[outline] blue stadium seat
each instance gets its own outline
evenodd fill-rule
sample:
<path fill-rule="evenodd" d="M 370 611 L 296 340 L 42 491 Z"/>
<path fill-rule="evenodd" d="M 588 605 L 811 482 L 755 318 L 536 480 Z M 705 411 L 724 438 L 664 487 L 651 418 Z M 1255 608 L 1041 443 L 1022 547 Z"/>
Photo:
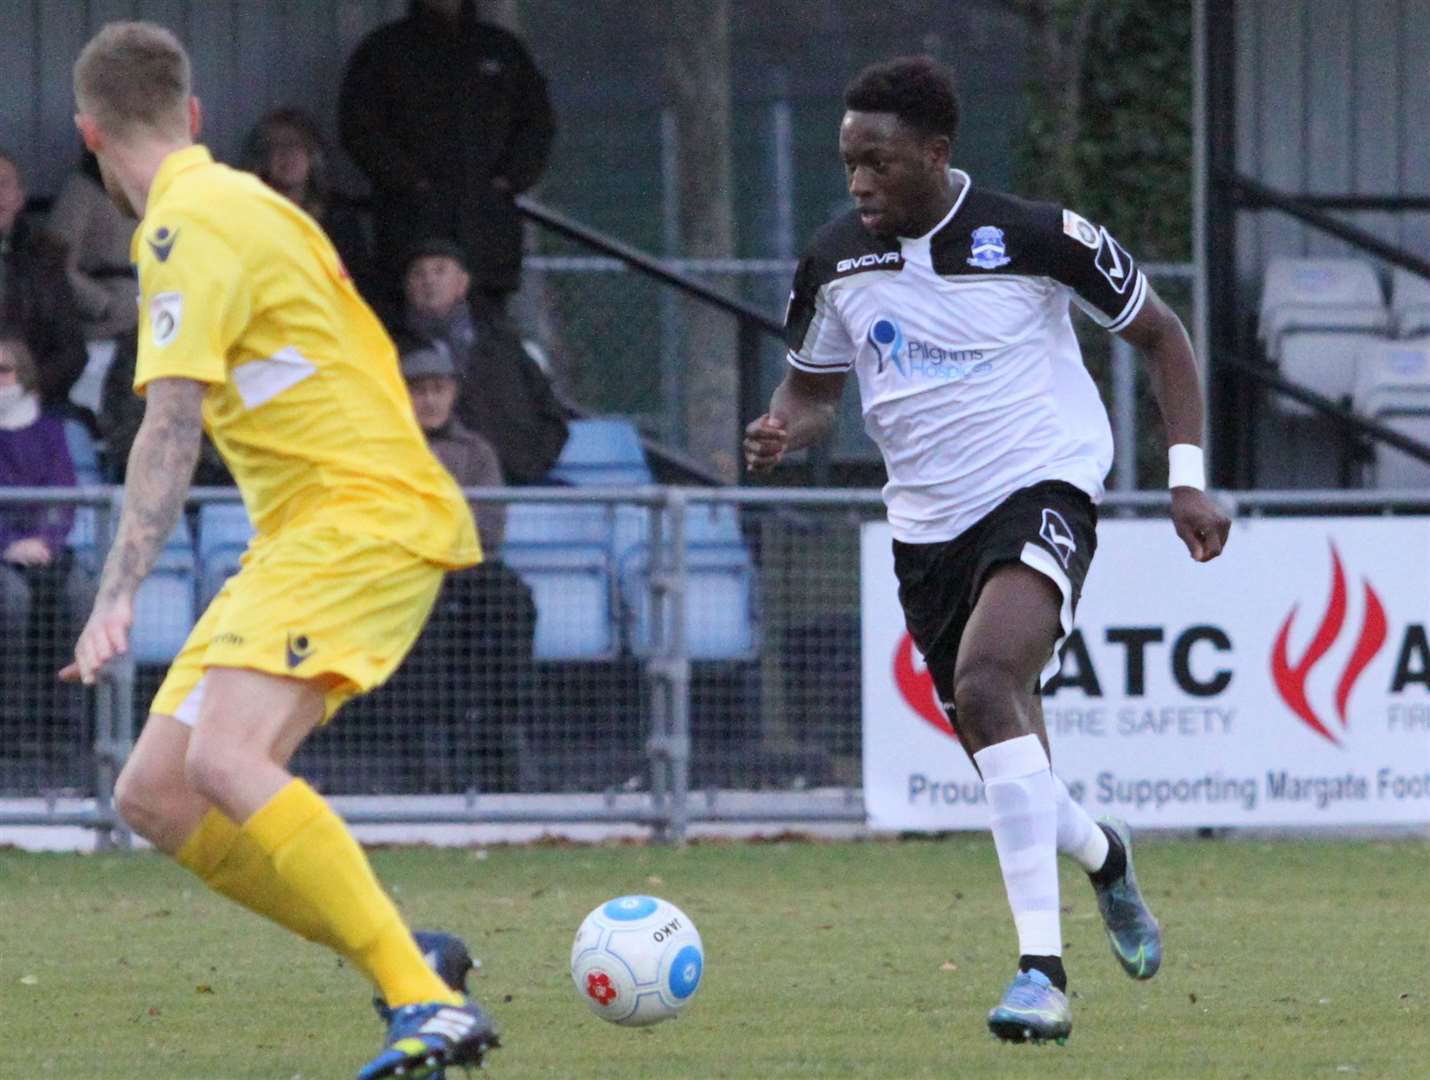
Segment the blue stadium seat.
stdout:
<path fill-rule="evenodd" d="M 198 528 L 199 602 L 205 606 L 222 587 L 225 580 L 238 570 L 242 556 L 255 532 L 243 503 L 206 503 L 199 510 Z"/>
<path fill-rule="evenodd" d="M 97 574 L 102 565 L 98 533 L 98 509 L 92 506 L 77 506 L 75 510 L 74 521 L 67 538 L 66 543 L 81 566 L 92 574 Z"/>
<path fill-rule="evenodd" d="M 738 543 L 688 544 L 686 555 L 687 582 L 685 630 L 687 651 L 693 660 L 733 660 L 754 658 L 758 646 L 754 599 L 754 568 L 748 549 Z M 645 657 L 652 652 L 651 602 L 648 545 L 633 547 L 621 564 L 620 592 L 627 623 L 627 639 L 634 654 Z"/>
<path fill-rule="evenodd" d="M 612 528 L 612 511 L 609 505 L 585 503 L 538 503 L 520 502 L 509 504 L 506 521 L 505 542 L 510 545 L 545 544 L 583 544 L 605 546 L 609 545 Z"/>
<path fill-rule="evenodd" d="M 167 664 L 178 653 L 196 619 L 196 569 L 194 551 L 186 522 L 182 518 L 159 556 L 151 575 L 141 584 L 135 598 L 134 622 L 130 639 L 130 653 L 135 662 L 141 664 Z"/>
<path fill-rule="evenodd" d="M 63 422 L 64 433 L 76 475 L 77 482 L 81 487 L 102 484 L 96 444 L 89 431 L 81 421 L 68 419 Z"/>
<path fill-rule="evenodd" d="M 577 486 L 637 486 L 653 483 L 653 476 L 644 455 L 637 430 L 631 422 L 623 419 L 607 418 L 575 420 L 570 423 L 568 440 L 551 472 L 552 477 Z"/>
<path fill-rule="evenodd" d="M 597 660 L 614 658 L 619 642 L 613 612 L 611 567 L 607 545 L 569 543 L 506 543 L 502 559 L 531 587 L 537 614 L 533 655 L 539 660 Z"/>

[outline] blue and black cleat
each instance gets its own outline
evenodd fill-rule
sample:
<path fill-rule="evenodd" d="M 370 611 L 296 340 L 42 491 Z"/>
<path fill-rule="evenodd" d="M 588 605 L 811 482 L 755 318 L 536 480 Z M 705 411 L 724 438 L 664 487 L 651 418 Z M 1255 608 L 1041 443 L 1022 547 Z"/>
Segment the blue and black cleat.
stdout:
<path fill-rule="evenodd" d="M 458 936 L 440 931 L 416 931 L 413 936 L 427 963 L 450 988 L 465 995 L 468 991 L 467 975 L 479 965 L 471 956 L 467 944 Z M 393 1012 L 380 995 L 373 995 L 373 1007 L 384 1024 L 391 1025 Z M 446 1080 L 441 1068 L 425 1074 L 413 1073 L 394 1073 L 393 1075 L 415 1076 L 424 1075 L 430 1080 Z M 497 1045 L 494 1038 L 491 1045 Z"/>
<path fill-rule="evenodd" d="M 989 1013 L 987 1022 L 991 1032 L 1000 1040 L 1017 1043 L 1029 1042 L 1036 1043 L 1051 1041 L 1061 1044 L 1066 1042 L 1072 1025 L 1069 1003 L 1065 995 L 1055 987 L 1045 974 L 1037 970 L 1019 972 L 1008 986 L 997 1006 Z"/>
<path fill-rule="evenodd" d="M 1124 872 L 1119 879 L 1106 886 L 1094 885 L 1098 905 L 1114 955 L 1127 973 L 1136 979 L 1149 979 L 1158 972 L 1162 959 L 1162 940 L 1160 927 L 1141 894 L 1134 871 L 1129 827 L 1122 820 L 1107 818 L 1100 824 L 1116 836 L 1124 848 L 1126 863 Z"/>
<path fill-rule="evenodd" d="M 446 1068 L 452 1066 L 480 1066 L 487 1052 L 500 1044 L 490 1017 L 469 998 L 461 1005 L 450 1005 L 442 1002 L 422 1003 L 403 1006 L 392 1011 L 386 1045 L 382 1051 L 357 1074 L 357 1080 L 383 1080 L 400 1077 L 410 1080 L 432 1080 L 443 1075 Z"/>
<path fill-rule="evenodd" d="M 479 965 L 471 956 L 467 945 L 459 936 L 439 931 L 415 931 L 413 937 L 426 962 L 439 976 L 449 988 L 464 994 L 468 992 L 467 975 Z M 385 1025 L 391 1021 L 391 1010 L 380 995 L 373 995 L 373 1007 Z"/>

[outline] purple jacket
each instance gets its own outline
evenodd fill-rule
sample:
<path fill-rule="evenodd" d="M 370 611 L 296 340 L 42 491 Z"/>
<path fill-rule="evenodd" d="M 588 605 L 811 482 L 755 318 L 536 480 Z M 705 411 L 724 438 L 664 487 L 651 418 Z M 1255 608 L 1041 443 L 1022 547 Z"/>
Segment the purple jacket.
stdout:
<path fill-rule="evenodd" d="M 76 476 L 61 422 L 56 417 L 42 415 L 33 425 L 15 430 L 0 430 L 0 489 L 16 487 L 76 487 Z M 56 553 L 63 549 L 74 520 L 74 507 L 51 504 L 26 506 L 0 503 L 0 553 L 18 538 L 39 537 Z"/>

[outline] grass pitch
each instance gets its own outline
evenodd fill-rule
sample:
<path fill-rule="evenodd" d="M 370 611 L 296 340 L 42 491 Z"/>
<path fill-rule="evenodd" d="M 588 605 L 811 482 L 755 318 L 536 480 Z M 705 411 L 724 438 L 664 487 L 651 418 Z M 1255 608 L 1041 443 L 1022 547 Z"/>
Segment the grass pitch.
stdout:
<path fill-rule="evenodd" d="M 1128 980 L 1110 957 L 1086 881 L 1066 866 L 1062 883 L 1075 1030 L 1067 1047 L 1014 1047 L 992 1042 L 982 1020 L 1011 974 L 1016 949 L 990 841 L 984 836 L 931 841 L 844 843 L 702 843 L 680 850 L 628 846 L 381 851 L 373 859 L 412 923 L 462 932 L 485 964 L 473 987 L 502 1023 L 506 1047 L 493 1055 L 487 1076 L 517 1078 L 1025 1077 L 1029 1078 L 1430 1077 L 1429 946 L 1430 842 L 1216 842 L 1146 839 L 1137 848 L 1139 876 L 1165 927 L 1168 955 L 1161 975 L 1145 985 Z M 157 855 L 61 856 L 0 852 L 0 1077 L 220 1080 L 351 1077 L 378 1046 L 380 1031 L 363 981 L 328 956 L 213 896 Z M 571 937 L 590 907 L 624 892 L 652 892 L 672 899 L 696 921 L 707 947 L 705 982 L 682 1019 L 642 1031 L 616 1028 L 593 1017 L 576 998 L 567 970 Z"/>

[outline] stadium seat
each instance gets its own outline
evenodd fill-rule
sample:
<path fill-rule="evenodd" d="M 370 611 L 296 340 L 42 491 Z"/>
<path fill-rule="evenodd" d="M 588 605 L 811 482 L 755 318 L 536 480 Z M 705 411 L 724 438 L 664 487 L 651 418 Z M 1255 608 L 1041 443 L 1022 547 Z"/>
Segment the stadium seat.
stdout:
<path fill-rule="evenodd" d="M 1401 268 L 1396 268 L 1392 275 L 1392 310 L 1397 335 L 1403 339 L 1430 334 L 1430 281 Z"/>
<path fill-rule="evenodd" d="M 568 440 L 550 475 L 571 485 L 616 487 L 637 486 L 653 483 L 653 476 L 644 455 L 637 430 L 630 421 L 616 418 L 574 420 L 570 423 Z"/>
<path fill-rule="evenodd" d="M 206 606 L 222 587 L 225 580 L 238 570 L 241 558 L 255 532 L 243 503 L 206 503 L 199 509 L 197 550 L 199 571 L 199 603 Z"/>
<path fill-rule="evenodd" d="M 1366 336 L 1382 336 L 1389 331 L 1390 318 L 1378 281 L 1370 264 L 1359 259 L 1276 257 L 1268 265 L 1262 300 L 1259 330 L 1268 358 L 1277 363 L 1286 378 L 1335 401 L 1350 396 L 1355 385 L 1355 355 Z M 1306 415 L 1313 410 L 1284 398 L 1278 403 L 1289 413 Z"/>
<path fill-rule="evenodd" d="M 550 544 L 581 544 L 605 546 L 609 545 L 612 529 L 612 509 L 608 504 L 585 503 L 557 503 L 518 502 L 508 504 L 504 542 L 509 545 Z"/>
<path fill-rule="evenodd" d="M 757 650 L 753 563 L 743 543 L 688 544 L 686 555 L 685 635 L 688 654 L 692 660 L 733 660 L 753 658 Z M 649 656 L 653 649 L 649 546 L 642 544 L 629 551 L 621 564 L 620 589 L 630 648 L 637 656 Z"/>
<path fill-rule="evenodd" d="M 192 627 L 196 616 L 196 572 L 194 551 L 186 521 L 181 519 L 159 556 L 148 578 L 141 584 L 135 597 L 134 622 L 130 640 L 130 654 L 137 664 L 162 664 L 170 662 L 178 652 Z"/>
<path fill-rule="evenodd" d="M 1355 406 L 1358 411 L 1430 446 L 1430 336 L 1407 341 L 1371 343 L 1363 346 L 1358 355 Z M 1374 486 L 1384 489 L 1412 489 L 1430 487 L 1430 466 L 1394 448 L 1377 445 L 1374 473 Z"/>
<path fill-rule="evenodd" d="M 64 433 L 79 486 L 94 486 L 102 483 L 97 448 L 94 440 L 89 431 L 81 421 L 68 419 L 63 422 Z"/>
<path fill-rule="evenodd" d="M 92 506 L 76 506 L 73 524 L 67 538 L 66 543 L 81 566 L 92 574 L 98 574 L 102 563 L 98 533 L 98 509 Z"/>
<path fill-rule="evenodd" d="M 609 554 L 607 545 L 560 543 L 514 543 L 509 540 L 503 549 L 503 561 L 518 573 L 532 590 L 536 611 L 534 653 L 536 660 L 596 660 L 613 658 L 617 652 L 618 640 L 613 613 L 613 592 Z"/>

